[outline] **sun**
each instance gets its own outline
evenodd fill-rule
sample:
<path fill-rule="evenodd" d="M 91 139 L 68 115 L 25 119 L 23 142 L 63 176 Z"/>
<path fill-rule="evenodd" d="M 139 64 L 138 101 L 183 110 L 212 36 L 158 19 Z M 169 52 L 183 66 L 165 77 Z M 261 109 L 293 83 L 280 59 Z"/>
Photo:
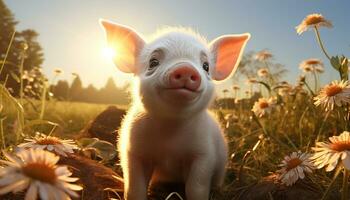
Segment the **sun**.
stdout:
<path fill-rule="evenodd" d="M 102 49 L 102 56 L 107 59 L 114 59 L 112 58 L 116 57 L 117 53 L 115 49 L 111 47 L 107 47 L 109 46 L 105 47 Z"/>

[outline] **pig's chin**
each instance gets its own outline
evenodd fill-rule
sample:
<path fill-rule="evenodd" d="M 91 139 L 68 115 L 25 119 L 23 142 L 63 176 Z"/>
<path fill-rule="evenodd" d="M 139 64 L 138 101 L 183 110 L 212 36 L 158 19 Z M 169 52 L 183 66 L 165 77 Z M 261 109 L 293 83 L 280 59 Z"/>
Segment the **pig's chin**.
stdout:
<path fill-rule="evenodd" d="M 167 103 L 168 102 L 172 104 L 179 104 L 181 105 L 186 104 L 190 104 L 196 102 L 201 94 L 200 91 L 193 91 L 184 87 L 182 88 L 163 88 L 159 90 L 159 94 L 163 100 L 164 99 Z"/>

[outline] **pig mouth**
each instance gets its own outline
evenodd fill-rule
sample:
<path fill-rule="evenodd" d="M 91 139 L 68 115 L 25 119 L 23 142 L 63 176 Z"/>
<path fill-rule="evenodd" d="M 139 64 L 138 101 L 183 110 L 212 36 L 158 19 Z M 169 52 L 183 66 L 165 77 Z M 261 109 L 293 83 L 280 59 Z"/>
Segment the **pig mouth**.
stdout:
<path fill-rule="evenodd" d="M 167 99 L 171 99 L 180 102 L 192 102 L 196 100 L 200 95 L 200 91 L 195 90 L 195 91 L 185 87 L 182 87 L 178 88 L 164 88 L 164 94 L 163 94 Z"/>

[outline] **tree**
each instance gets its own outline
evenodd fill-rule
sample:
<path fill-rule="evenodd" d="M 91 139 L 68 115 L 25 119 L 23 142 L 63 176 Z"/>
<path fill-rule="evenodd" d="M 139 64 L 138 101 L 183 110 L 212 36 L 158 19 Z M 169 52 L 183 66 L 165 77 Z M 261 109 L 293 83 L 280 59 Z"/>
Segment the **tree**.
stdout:
<path fill-rule="evenodd" d="M 103 102 L 100 103 L 126 104 L 129 102 L 129 95 L 127 91 L 127 88 L 121 88 L 117 87 L 113 79 L 114 78 L 109 78 L 106 83 L 105 87 L 100 90 L 100 95 L 101 97 Z"/>
<path fill-rule="evenodd" d="M 6 87 L 12 88 L 14 95 L 18 95 L 20 86 L 19 82 L 20 74 L 20 69 L 22 58 L 23 60 L 23 70 L 31 71 L 35 67 L 40 68 L 43 61 L 43 54 L 42 49 L 40 45 L 37 41 L 38 33 L 30 29 L 28 29 L 21 32 L 16 32 L 15 36 L 13 40 L 12 44 L 3 69 L 0 75 L 0 81 L 7 79 Z M 16 29 L 15 27 L 17 23 L 12 12 L 8 9 L 3 0 L 0 0 L 0 66 L 4 62 L 5 56 L 11 40 L 11 38 Z M 44 78 L 37 79 L 43 80 Z"/>
<path fill-rule="evenodd" d="M 68 98 L 73 101 L 80 101 L 82 100 L 82 96 L 83 92 L 82 82 L 79 76 L 76 76 L 72 83 L 72 84 L 69 90 L 69 96 Z"/>
<path fill-rule="evenodd" d="M 91 84 L 90 83 L 86 89 L 84 89 L 83 100 L 83 101 L 91 103 L 97 103 L 101 100 L 103 100 L 100 97 L 99 91 Z"/>
<path fill-rule="evenodd" d="M 29 70 L 35 67 L 41 66 L 43 62 L 43 55 L 42 48 L 38 42 L 37 41 L 38 33 L 31 29 L 27 29 L 17 34 L 21 41 L 23 41 L 27 46 L 28 44 L 28 48 L 25 53 L 26 53 L 26 58 L 24 61 L 24 70 Z"/>
<path fill-rule="evenodd" d="M 11 39 L 11 37 L 15 30 L 15 26 L 19 22 L 15 21 L 14 16 L 10 10 L 7 7 L 3 1 L 4 0 L 0 0 L 0 60 L 2 60 L 4 59 L 7 48 Z M 9 56 L 9 58 L 14 58 L 13 54 L 12 52 Z M 12 60 L 14 59 L 9 59 Z"/>
<path fill-rule="evenodd" d="M 57 98 L 59 100 L 67 100 L 67 96 L 69 91 L 69 85 L 67 81 L 65 80 L 59 80 L 55 86 L 54 85 L 52 90 L 55 98 Z"/>

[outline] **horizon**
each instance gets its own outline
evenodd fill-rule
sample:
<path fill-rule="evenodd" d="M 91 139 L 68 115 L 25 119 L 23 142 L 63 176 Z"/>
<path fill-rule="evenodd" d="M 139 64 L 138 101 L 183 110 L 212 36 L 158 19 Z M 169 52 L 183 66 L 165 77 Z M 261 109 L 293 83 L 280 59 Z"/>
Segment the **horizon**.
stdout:
<path fill-rule="evenodd" d="M 111 60 L 102 55 L 102 51 L 106 45 L 104 33 L 99 24 L 99 19 L 103 18 L 132 27 L 146 36 L 153 34 L 158 28 L 166 26 L 182 26 L 189 27 L 206 37 L 209 41 L 223 34 L 236 34 L 248 32 L 253 36 L 248 43 L 245 52 L 267 49 L 274 55 L 274 61 L 286 65 L 287 72 L 286 77 L 287 82 L 294 83 L 300 71 L 298 66 L 301 61 L 310 58 L 321 58 L 325 65 L 325 72 L 322 76 L 321 81 L 322 85 L 331 81 L 337 77 L 337 73 L 331 67 L 319 48 L 312 32 L 307 32 L 300 36 L 296 34 L 295 27 L 310 13 L 321 13 L 333 23 L 334 27 L 330 29 L 321 29 L 321 35 L 326 47 L 332 56 L 341 52 L 349 53 L 350 41 L 346 37 L 346 33 L 350 33 L 350 27 L 345 25 L 343 18 L 347 12 L 350 2 L 344 0 L 335 2 L 325 1 L 310 2 L 306 1 L 296 3 L 291 1 L 287 2 L 281 2 L 277 0 L 261 1 L 248 1 L 244 2 L 234 1 L 224 1 L 220 3 L 196 1 L 165 2 L 158 0 L 146 3 L 142 1 L 123 2 L 109 1 L 74 1 L 64 0 L 57 2 L 47 2 L 43 0 L 24 1 L 14 0 L 5 0 L 6 4 L 12 12 L 19 23 L 16 28 L 21 29 L 32 28 L 39 33 L 38 41 L 43 48 L 45 61 L 42 66 L 44 73 L 49 79 L 53 79 L 53 72 L 56 67 L 61 69 L 65 72 L 56 81 L 63 79 L 71 82 L 71 73 L 78 73 L 85 87 L 89 84 L 93 84 L 97 88 L 103 87 L 109 77 L 113 77 L 118 87 L 131 81 L 131 76 L 118 71 Z M 222 90 L 232 85 L 234 81 L 229 80 L 218 86 L 220 95 Z M 141 15 L 142 20 L 137 19 Z M 235 83 L 241 85 L 245 83 Z M 268 17 L 265 13 L 269 13 Z"/>

